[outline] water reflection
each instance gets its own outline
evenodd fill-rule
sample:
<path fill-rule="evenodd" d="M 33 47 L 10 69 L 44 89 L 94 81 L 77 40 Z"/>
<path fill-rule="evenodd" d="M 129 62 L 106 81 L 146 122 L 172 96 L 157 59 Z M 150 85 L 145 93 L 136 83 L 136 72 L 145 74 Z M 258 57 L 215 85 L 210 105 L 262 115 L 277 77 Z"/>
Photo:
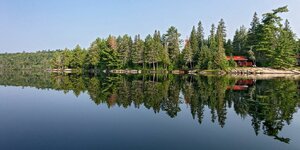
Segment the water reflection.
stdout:
<path fill-rule="evenodd" d="M 289 125 L 293 118 L 294 113 L 298 110 L 300 102 L 299 95 L 299 88 L 300 82 L 296 80 L 279 79 L 269 80 L 261 80 L 241 79 L 226 77 L 202 76 L 197 76 L 157 75 L 129 75 L 125 76 L 117 75 L 88 76 L 76 75 L 60 75 L 40 73 L 31 73 L 21 72 L 17 73 L 0 73 L 0 85 L 27 86 L 43 89 L 51 89 L 63 91 L 66 93 L 72 92 L 77 96 L 83 93 L 88 93 L 91 99 L 98 105 L 106 105 L 109 107 L 117 106 L 126 108 L 132 105 L 137 108 L 144 106 L 148 109 L 151 109 L 155 113 L 163 112 L 172 118 L 177 116 L 181 110 L 179 106 L 182 103 L 186 103 L 189 107 L 193 118 L 198 120 L 199 124 L 203 123 L 204 113 L 204 109 L 209 109 L 210 113 L 211 121 L 217 123 L 222 127 L 226 126 L 227 109 L 233 108 L 237 114 L 243 118 L 250 117 L 255 135 L 264 134 L 273 137 L 277 140 L 287 143 L 291 140 L 287 137 L 280 137 L 279 134 L 285 125 Z M 181 93 L 184 98 L 180 99 Z"/>

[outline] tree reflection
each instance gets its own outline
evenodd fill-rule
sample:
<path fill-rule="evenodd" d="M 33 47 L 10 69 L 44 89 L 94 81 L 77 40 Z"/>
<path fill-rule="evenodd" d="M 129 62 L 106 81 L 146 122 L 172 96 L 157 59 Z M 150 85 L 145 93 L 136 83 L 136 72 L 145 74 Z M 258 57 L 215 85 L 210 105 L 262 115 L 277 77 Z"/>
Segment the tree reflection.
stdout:
<path fill-rule="evenodd" d="M 279 135 L 284 126 L 291 123 L 293 116 L 300 106 L 299 92 L 300 82 L 298 81 L 282 79 L 270 80 L 240 80 L 228 77 L 200 76 L 184 75 L 186 76 L 170 75 L 113 75 L 89 76 L 70 74 L 69 75 L 40 73 L 35 74 L 22 72 L 16 73 L 0 73 L 0 85 L 27 86 L 45 89 L 52 89 L 62 91 L 66 93 L 71 92 L 78 97 L 83 93 L 88 93 L 91 99 L 98 105 L 106 104 L 109 108 L 115 106 L 127 108 L 131 106 L 138 108 L 142 106 L 153 111 L 155 113 L 164 112 L 171 117 L 176 117 L 181 110 L 180 104 L 184 103 L 188 105 L 190 109 L 192 117 L 197 120 L 201 124 L 203 120 L 205 110 L 211 113 L 210 117 L 212 122 L 216 122 L 222 127 L 226 126 L 227 109 L 233 108 L 236 113 L 243 118 L 250 117 L 252 126 L 256 135 L 262 133 L 282 142 L 288 143 L 290 139 Z M 185 100 L 180 100 L 181 92 Z"/>

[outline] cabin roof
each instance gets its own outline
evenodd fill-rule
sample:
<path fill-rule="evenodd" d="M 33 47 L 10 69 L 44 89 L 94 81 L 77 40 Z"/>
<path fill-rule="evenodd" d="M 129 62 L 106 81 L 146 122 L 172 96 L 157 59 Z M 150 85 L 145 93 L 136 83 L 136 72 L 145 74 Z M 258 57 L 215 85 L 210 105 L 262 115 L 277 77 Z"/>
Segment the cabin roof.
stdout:
<path fill-rule="evenodd" d="M 233 60 L 236 61 L 247 61 L 248 59 L 244 56 L 232 56 Z M 230 60 L 231 58 L 231 56 L 226 56 L 227 60 Z"/>

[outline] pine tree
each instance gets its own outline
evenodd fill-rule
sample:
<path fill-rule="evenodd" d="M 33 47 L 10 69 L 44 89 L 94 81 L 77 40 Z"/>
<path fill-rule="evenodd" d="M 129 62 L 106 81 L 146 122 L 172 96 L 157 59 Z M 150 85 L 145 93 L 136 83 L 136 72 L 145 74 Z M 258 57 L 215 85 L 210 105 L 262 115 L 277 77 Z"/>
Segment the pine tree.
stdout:
<path fill-rule="evenodd" d="M 192 69 L 193 54 L 192 50 L 193 51 L 191 47 L 190 41 L 188 40 L 186 40 L 185 46 L 182 52 L 184 65 L 187 66 L 187 67 Z"/>
<path fill-rule="evenodd" d="M 207 45 L 203 45 L 201 48 L 201 50 L 199 56 L 198 64 L 201 70 L 202 69 L 212 69 L 213 57 L 213 52 L 209 49 Z"/>
<path fill-rule="evenodd" d="M 295 65 L 296 63 L 295 54 L 296 56 L 296 45 L 295 36 L 290 27 L 289 24 L 288 20 L 287 19 L 283 28 L 280 28 L 280 33 L 278 39 L 278 44 L 275 50 L 274 58 L 272 63 L 274 67 L 278 67 L 280 68 L 287 67 L 291 67 Z"/>
<path fill-rule="evenodd" d="M 251 49 L 255 51 L 255 47 L 257 46 L 258 42 L 258 36 L 259 32 L 258 34 L 259 31 L 258 31 L 260 24 L 260 22 L 256 12 L 255 12 L 253 16 L 252 22 L 251 22 L 250 26 L 251 26 L 249 30 L 248 31 L 247 42 L 247 46 L 245 46 L 249 49 Z"/>
<path fill-rule="evenodd" d="M 197 56 L 194 54 L 199 53 L 199 43 L 197 39 L 197 35 L 196 31 L 195 26 L 193 26 L 190 36 L 188 46 L 193 50 L 191 51 L 192 59 L 193 59 L 190 67 L 193 68 L 193 63 L 197 62 L 198 60 Z"/>
<path fill-rule="evenodd" d="M 122 66 L 125 67 L 127 67 L 130 59 L 130 55 L 132 46 L 132 41 L 131 37 L 126 34 L 122 38 L 118 38 L 118 50 L 119 58 L 122 62 Z"/>
<path fill-rule="evenodd" d="M 241 26 L 240 29 L 236 30 L 233 40 L 233 54 L 236 55 L 241 55 L 243 56 L 247 54 L 247 29 L 243 26 Z"/>
<path fill-rule="evenodd" d="M 151 35 L 148 35 L 145 40 L 145 62 L 151 66 L 152 64 L 153 70 L 155 70 L 155 66 L 154 64 L 156 60 L 155 56 L 156 58 L 155 50 L 156 52 L 155 46 L 155 42 Z"/>
<path fill-rule="evenodd" d="M 224 45 L 226 34 L 226 29 L 225 24 L 223 20 L 224 19 L 221 19 L 218 26 L 217 31 L 217 51 L 215 57 L 216 69 L 220 69 L 225 70 L 228 66 L 228 60 L 227 62 L 225 52 Z"/>
<path fill-rule="evenodd" d="M 201 21 L 199 21 L 197 29 L 197 38 L 199 51 L 201 48 L 204 44 L 204 31 Z"/>
<path fill-rule="evenodd" d="M 70 52 L 70 50 L 66 48 L 62 51 L 61 56 L 62 54 L 63 68 L 70 68 L 71 64 L 73 61 L 73 54 L 71 50 Z"/>
<path fill-rule="evenodd" d="M 144 42 L 140 37 L 140 35 L 136 35 L 134 39 L 134 42 L 132 47 L 131 58 L 133 63 L 136 64 L 143 64 L 143 68 L 144 66 Z"/>
<path fill-rule="evenodd" d="M 166 35 L 165 35 L 167 46 L 168 51 L 171 63 L 173 67 L 177 66 L 178 64 L 177 65 L 179 58 L 180 50 L 179 45 L 180 39 L 179 41 L 180 34 L 174 26 L 171 26 L 168 30 Z"/>
<path fill-rule="evenodd" d="M 85 60 L 86 54 L 83 50 L 79 45 L 76 45 L 75 49 L 73 51 L 73 61 L 71 63 L 71 67 L 74 68 L 83 68 Z"/>
<path fill-rule="evenodd" d="M 100 58 L 100 50 L 99 45 L 101 41 L 101 40 L 102 39 L 98 38 L 93 42 L 92 43 L 88 50 L 87 54 L 86 61 L 85 61 L 89 69 L 94 68 L 92 69 L 96 69 L 99 64 Z"/>
<path fill-rule="evenodd" d="M 216 29 L 214 24 L 211 25 L 210 35 L 208 41 L 208 45 L 210 49 L 215 49 L 217 46 L 216 40 L 215 29 Z"/>
<path fill-rule="evenodd" d="M 226 43 L 224 45 L 226 55 L 228 56 L 233 54 L 233 45 L 231 39 L 228 39 Z"/>
<path fill-rule="evenodd" d="M 164 49 L 162 41 L 162 37 L 161 36 L 160 31 L 155 30 L 155 32 L 153 36 L 155 50 L 154 53 L 155 57 L 155 61 L 157 65 L 156 65 L 158 68 L 158 63 L 162 61 L 163 57 L 162 59 L 162 54 Z"/>
<path fill-rule="evenodd" d="M 256 49 L 257 62 L 262 66 L 281 67 L 287 67 L 291 66 L 295 64 L 295 52 L 294 43 L 293 45 L 294 38 L 292 32 L 288 31 L 281 26 L 283 26 L 281 22 L 282 18 L 278 16 L 278 13 L 288 12 L 287 6 L 283 7 L 281 7 L 277 9 L 273 10 L 273 12 L 264 14 L 264 20 L 263 18 L 262 23 L 259 27 L 259 41 L 257 46 Z"/>

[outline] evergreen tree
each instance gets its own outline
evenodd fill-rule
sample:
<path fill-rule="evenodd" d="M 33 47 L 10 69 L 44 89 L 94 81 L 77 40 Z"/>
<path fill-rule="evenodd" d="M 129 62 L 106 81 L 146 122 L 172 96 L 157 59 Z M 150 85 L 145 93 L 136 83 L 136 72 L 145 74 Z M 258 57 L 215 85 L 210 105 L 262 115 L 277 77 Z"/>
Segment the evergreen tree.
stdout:
<path fill-rule="evenodd" d="M 113 69 L 120 68 L 121 66 L 121 62 L 118 57 L 117 53 L 113 48 L 109 48 L 109 45 L 107 44 L 107 40 L 106 40 L 103 39 L 98 41 L 98 47 L 100 50 L 100 57 L 99 68 L 102 70 L 108 70 L 106 71 Z"/>
<path fill-rule="evenodd" d="M 233 45 L 231 39 L 228 39 L 226 43 L 224 45 L 226 55 L 228 56 L 233 54 Z"/>
<path fill-rule="evenodd" d="M 202 23 L 203 22 L 199 21 L 197 29 L 197 38 L 199 51 L 204 44 L 204 30 L 202 24 Z"/>
<path fill-rule="evenodd" d="M 162 57 L 163 51 L 164 49 L 161 36 L 160 31 L 155 30 L 155 32 L 153 36 L 155 50 L 154 53 L 155 57 L 155 61 L 157 64 L 156 66 L 158 67 L 158 63 L 162 61 L 163 58 Z"/>
<path fill-rule="evenodd" d="M 225 53 L 224 44 L 226 36 L 226 29 L 225 24 L 223 20 L 224 19 L 221 19 L 218 26 L 217 31 L 217 51 L 215 57 L 216 69 L 221 69 L 223 70 L 227 68 L 228 66 L 228 60 L 227 62 Z"/>
<path fill-rule="evenodd" d="M 86 53 L 85 52 L 79 45 L 76 45 L 75 49 L 73 51 L 73 59 L 71 63 L 71 67 L 74 68 L 83 68 L 83 66 L 85 62 Z"/>
<path fill-rule="evenodd" d="M 178 33 L 177 29 L 173 26 L 171 26 L 168 30 L 166 35 L 165 35 L 167 46 L 168 51 L 171 63 L 174 68 L 177 65 L 179 57 L 180 51 L 180 46 L 179 48 L 180 40 L 179 42 L 180 33 Z"/>
<path fill-rule="evenodd" d="M 188 40 L 186 40 L 185 46 L 182 52 L 184 65 L 188 67 L 186 68 L 190 68 L 192 69 L 193 54 L 192 51 L 193 51 L 191 47 L 190 41 Z"/>
<path fill-rule="evenodd" d="M 140 37 L 140 35 L 136 35 L 134 39 L 134 42 L 132 47 L 131 58 L 133 63 L 136 64 L 143 64 L 143 68 L 144 66 L 144 42 Z"/>
<path fill-rule="evenodd" d="M 247 54 L 247 29 L 243 26 L 241 26 L 240 29 L 236 30 L 233 40 L 233 54 L 236 55 L 241 55 L 243 56 Z"/>
<path fill-rule="evenodd" d="M 258 43 L 258 32 L 260 31 L 258 31 L 260 24 L 260 22 L 256 12 L 255 12 L 251 23 L 250 26 L 251 26 L 249 30 L 248 31 L 247 42 L 247 46 L 246 46 L 249 50 L 250 48 L 255 51 L 255 48 Z"/>
<path fill-rule="evenodd" d="M 199 44 L 196 31 L 195 26 L 193 26 L 190 36 L 190 37 L 187 44 L 188 44 L 189 48 L 193 49 L 192 50 L 191 52 L 192 58 L 193 59 L 190 67 L 193 68 L 193 63 L 198 61 L 198 57 L 194 54 L 199 53 Z"/>
<path fill-rule="evenodd" d="M 201 48 L 201 50 L 199 56 L 198 65 L 200 68 L 201 69 L 212 69 L 213 57 L 213 52 L 209 49 L 207 45 L 203 45 Z"/>
<path fill-rule="evenodd" d="M 122 66 L 125 67 L 127 67 L 130 59 L 130 55 L 132 46 L 132 41 L 131 37 L 126 34 L 127 35 L 125 35 L 121 38 L 120 38 L 116 41 L 118 41 L 118 50 L 119 58 L 122 62 Z"/>
<path fill-rule="evenodd" d="M 280 28 L 280 33 L 278 39 L 278 44 L 275 50 L 274 58 L 273 63 L 272 63 L 274 67 L 280 67 L 278 68 L 287 67 L 291 67 L 295 65 L 296 63 L 295 54 L 296 56 L 296 42 L 294 37 L 296 36 L 294 34 L 291 30 L 288 20 L 287 19 L 283 28 Z"/>
<path fill-rule="evenodd" d="M 73 63 L 73 52 L 66 48 L 60 53 L 63 65 L 63 67 L 64 69 L 72 67 L 71 66 L 72 61 Z"/>
<path fill-rule="evenodd" d="M 276 9 L 272 11 L 274 12 L 264 14 L 264 19 L 263 17 L 262 23 L 259 27 L 259 41 L 256 50 L 257 61 L 261 66 L 282 67 L 289 67 L 295 64 L 295 44 L 294 35 L 286 24 L 284 28 L 281 22 L 282 18 L 278 16 L 279 13 L 288 12 L 287 6 L 283 7 Z"/>
<path fill-rule="evenodd" d="M 148 35 L 145 40 L 145 62 L 151 66 L 151 64 L 153 68 L 155 71 L 155 67 L 154 63 L 156 62 L 156 57 L 155 50 L 156 52 L 155 46 L 155 42 L 152 36 L 150 35 Z"/>
<path fill-rule="evenodd" d="M 213 50 L 214 49 L 216 49 L 217 45 L 216 40 L 215 29 L 216 29 L 214 24 L 211 25 L 210 35 L 208 40 L 208 44 L 209 48 Z"/>
<path fill-rule="evenodd" d="M 98 38 L 93 42 L 92 43 L 89 49 L 88 50 L 87 54 L 86 61 L 85 61 L 88 67 L 88 68 L 92 69 L 90 68 L 96 69 L 99 64 L 100 58 L 100 49 L 99 45 L 101 41 L 101 40 L 102 39 Z"/>

